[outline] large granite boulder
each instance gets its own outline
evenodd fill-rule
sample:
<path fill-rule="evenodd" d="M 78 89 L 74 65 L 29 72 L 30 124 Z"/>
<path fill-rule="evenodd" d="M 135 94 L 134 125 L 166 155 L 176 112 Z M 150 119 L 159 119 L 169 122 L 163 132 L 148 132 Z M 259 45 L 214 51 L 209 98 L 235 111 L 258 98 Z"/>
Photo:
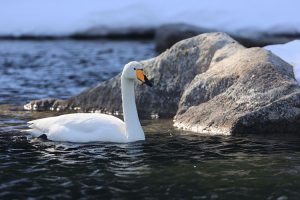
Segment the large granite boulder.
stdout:
<path fill-rule="evenodd" d="M 192 82 L 188 85 L 181 98 L 178 111 L 175 117 L 175 126 L 189 130 L 201 132 L 228 134 L 266 133 L 287 133 L 300 131 L 300 90 L 294 78 L 292 67 L 279 58 L 269 52 L 259 48 L 241 49 L 236 51 L 229 55 L 227 49 L 223 48 L 216 52 L 211 62 L 209 69 L 204 73 L 197 75 Z"/>
<path fill-rule="evenodd" d="M 174 118 L 174 126 L 197 132 L 229 134 L 258 133 L 295 133 L 300 131 L 300 88 L 295 80 L 292 67 L 274 54 L 261 48 L 246 48 L 242 46 L 226 34 L 222 33 L 207 33 L 177 43 L 171 48 L 155 58 L 143 62 L 147 75 L 154 80 L 154 87 L 150 88 L 146 86 L 136 84 L 136 98 L 140 117 L 146 117 L 152 115 L 163 117 Z M 97 111 L 112 113 L 121 113 L 120 75 L 119 75 L 66 101 L 56 100 L 40 100 L 31 102 L 24 107 L 28 109 L 42 110 L 49 109 L 53 110 L 78 109 L 82 111 Z"/>

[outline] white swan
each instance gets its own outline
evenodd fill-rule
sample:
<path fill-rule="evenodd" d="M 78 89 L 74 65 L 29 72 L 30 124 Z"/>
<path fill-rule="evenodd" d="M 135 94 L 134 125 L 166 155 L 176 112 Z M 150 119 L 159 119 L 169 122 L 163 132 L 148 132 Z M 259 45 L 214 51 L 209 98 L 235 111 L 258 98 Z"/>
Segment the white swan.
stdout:
<path fill-rule="evenodd" d="M 42 135 L 46 136 L 50 140 L 57 141 L 80 142 L 91 142 L 95 141 L 112 142 L 124 143 L 142 140 L 145 140 L 145 136 L 138 117 L 135 100 L 134 85 L 134 80 L 137 79 L 150 86 L 152 85 L 144 74 L 143 65 L 138 62 L 134 61 L 125 65 L 122 73 L 121 80 L 122 101 L 124 120 L 124 122 L 118 118 L 110 115 L 95 113 L 83 113 L 67 114 L 59 116 L 46 118 L 30 121 L 28 122 L 30 129 L 29 131 L 33 136 L 38 137 Z"/>

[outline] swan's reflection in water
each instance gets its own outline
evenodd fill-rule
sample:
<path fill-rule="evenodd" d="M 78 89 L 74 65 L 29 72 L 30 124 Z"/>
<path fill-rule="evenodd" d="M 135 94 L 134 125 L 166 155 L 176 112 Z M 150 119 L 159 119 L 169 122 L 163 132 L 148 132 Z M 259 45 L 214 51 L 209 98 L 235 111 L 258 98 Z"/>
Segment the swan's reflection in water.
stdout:
<path fill-rule="evenodd" d="M 116 180 L 117 182 L 126 184 L 130 183 L 134 183 L 137 179 L 147 175 L 149 171 L 149 165 L 145 163 L 146 154 L 144 151 L 144 141 L 125 144 L 101 143 L 73 144 L 75 143 L 63 143 L 47 141 L 42 141 L 34 139 L 31 145 L 41 150 L 37 160 L 46 160 L 48 161 L 39 163 L 54 167 L 61 167 L 65 166 L 69 169 L 75 168 L 71 171 L 77 177 L 76 171 L 80 171 L 80 175 L 85 170 L 89 176 L 94 178 L 104 176 L 111 176 L 110 181 Z M 99 185 L 100 188 L 106 185 Z M 81 166 L 79 170 L 77 166 Z"/>

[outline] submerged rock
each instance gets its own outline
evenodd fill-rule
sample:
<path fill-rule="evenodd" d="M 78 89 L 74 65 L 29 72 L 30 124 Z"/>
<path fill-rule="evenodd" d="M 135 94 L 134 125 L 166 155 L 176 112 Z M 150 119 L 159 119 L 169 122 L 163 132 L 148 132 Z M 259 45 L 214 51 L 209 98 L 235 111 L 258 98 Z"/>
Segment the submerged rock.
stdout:
<path fill-rule="evenodd" d="M 246 48 L 242 46 L 226 34 L 222 33 L 207 33 L 177 43 L 171 48 L 155 58 L 143 62 L 146 73 L 154 82 L 154 87 L 150 88 L 136 84 L 136 99 L 140 117 L 153 115 L 163 117 L 174 118 L 174 126 L 197 132 L 229 134 L 258 133 L 295 133 L 300 130 L 300 89 L 294 77 L 292 66 L 270 52 L 260 48 Z M 122 113 L 121 102 L 120 75 L 117 76 L 66 101 L 50 100 L 54 104 L 50 105 L 48 100 L 34 101 L 26 105 L 27 108 L 34 108 L 38 110 L 50 109 L 54 110 L 73 109 L 81 109 L 81 111 L 98 111 L 112 113 Z"/>

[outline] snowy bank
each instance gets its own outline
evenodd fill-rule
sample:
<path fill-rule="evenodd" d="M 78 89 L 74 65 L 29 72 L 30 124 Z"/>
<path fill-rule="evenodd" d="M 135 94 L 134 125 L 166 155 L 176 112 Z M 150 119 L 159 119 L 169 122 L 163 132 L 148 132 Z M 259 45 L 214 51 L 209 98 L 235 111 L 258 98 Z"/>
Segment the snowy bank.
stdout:
<path fill-rule="evenodd" d="M 191 0 L 182 2 L 181 0 L 167 0 L 163 1 L 157 0 L 148 1 L 130 0 L 113 0 L 107 1 L 91 0 L 87 1 L 83 0 L 28 0 L 24 1 L 14 0 L 1 0 L 0 5 L 0 36 L 20 36 L 24 35 L 43 36 L 65 36 L 84 32 L 88 30 L 102 30 L 102 34 L 107 34 L 111 31 L 123 30 L 135 28 L 154 28 L 163 24 L 174 23 L 185 23 L 198 26 L 222 31 L 238 33 L 242 35 L 250 35 L 254 32 L 265 32 L 275 34 L 289 33 L 290 34 L 299 34 L 300 30 L 300 19 L 297 15 L 300 5 L 300 1 L 295 0 L 279 1 L 266 0 L 262 1 L 258 0 L 249 1 L 229 0 L 225 2 L 221 0 L 209 1 L 211 0 Z"/>
<path fill-rule="evenodd" d="M 294 66 L 294 69 L 295 77 L 298 83 L 300 84 L 300 40 L 296 40 L 285 44 L 281 44 L 275 45 L 266 46 L 265 49 L 272 51 L 272 52 L 280 57 L 290 64 Z"/>

